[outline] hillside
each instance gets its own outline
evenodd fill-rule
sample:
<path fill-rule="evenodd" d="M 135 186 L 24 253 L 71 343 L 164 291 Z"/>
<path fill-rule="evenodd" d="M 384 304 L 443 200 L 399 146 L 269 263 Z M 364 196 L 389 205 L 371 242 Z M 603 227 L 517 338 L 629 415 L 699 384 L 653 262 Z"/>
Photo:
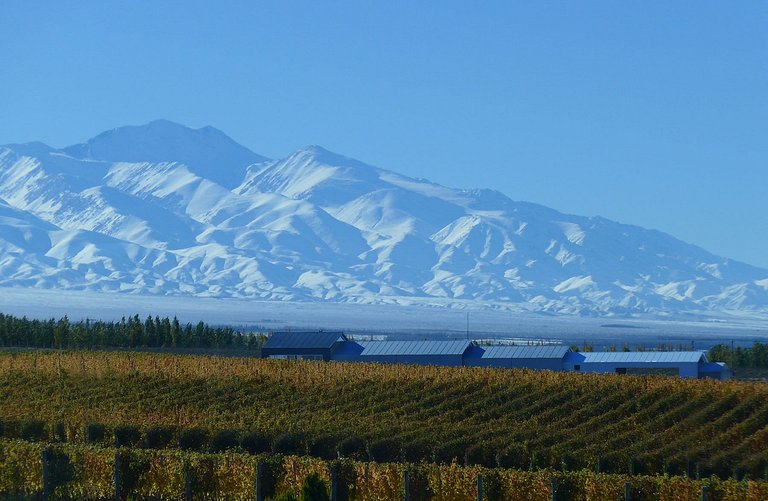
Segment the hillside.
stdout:
<path fill-rule="evenodd" d="M 265 360 L 115 353 L 4 353 L 0 355 L 0 384 L 3 394 L 0 416 L 7 436 L 13 436 L 26 421 L 40 418 L 51 431 L 56 423 L 63 423 L 71 440 L 80 440 L 87 423 L 99 423 L 111 430 L 120 425 L 135 425 L 145 430 L 162 424 L 177 429 L 202 428 L 212 432 L 230 429 L 239 434 L 258 432 L 282 452 L 305 453 L 332 457 L 344 441 L 354 454 L 382 461 L 422 459 L 519 468 L 594 469 L 619 473 L 682 474 L 696 470 L 702 475 L 763 477 L 768 466 L 768 388 L 764 384 L 525 371 L 272 361 Z"/>
<path fill-rule="evenodd" d="M 277 300 L 410 304 L 416 302 L 463 300 L 533 311 L 591 315 L 711 311 L 756 313 L 768 310 L 768 271 L 714 255 L 663 233 L 593 217 L 569 215 L 532 203 L 514 201 L 491 189 L 452 189 L 421 179 L 414 179 L 310 145 L 278 160 L 269 160 L 243 147 L 212 126 L 194 130 L 165 120 L 139 126 L 121 127 L 74 146 L 58 149 L 39 143 L 0 146 L 0 286 Z"/>

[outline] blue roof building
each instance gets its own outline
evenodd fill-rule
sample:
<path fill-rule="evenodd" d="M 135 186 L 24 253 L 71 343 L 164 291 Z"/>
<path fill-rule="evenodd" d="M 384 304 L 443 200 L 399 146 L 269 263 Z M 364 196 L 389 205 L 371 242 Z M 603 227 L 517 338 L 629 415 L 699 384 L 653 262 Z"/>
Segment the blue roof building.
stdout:
<path fill-rule="evenodd" d="M 450 366 L 463 366 L 464 355 L 472 345 L 469 340 L 463 341 L 381 341 L 359 342 L 363 349 L 357 357 L 356 361 L 365 362 L 374 362 L 392 364 L 435 365 Z"/>
<path fill-rule="evenodd" d="M 351 341 L 341 332 L 274 332 L 261 351 L 264 358 L 324 360 L 328 361 L 423 365 L 517 368 L 595 373 L 638 374 L 657 374 L 676 375 L 686 378 L 699 378 L 730 379 L 732 373 L 724 363 L 709 363 L 703 351 L 591 352 L 573 352 L 565 345 L 520 346 L 510 345 L 480 346 L 468 340 L 423 341 Z"/>
<path fill-rule="evenodd" d="M 704 351 L 667 351 L 663 352 L 653 351 L 646 352 L 570 352 L 563 358 L 563 369 L 568 371 L 631 374 L 664 374 L 673 373 L 685 378 L 699 378 L 699 365 L 708 363 Z"/>
<path fill-rule="evenodd" d="M 501 345 L 499 346 L 480 346 L 465 358 L 465 365 L 471 366 L 484 367 L 523 368 L 563 371 L 563 358 L 569 351 L 569 347 L 562 345 L 520 346 Z"/>
<path fill-rule="evenodd" d="M 320 331 L 316 332 L 274 332 L 262 348 L 262 358 L 319 360 L 330 361 L 335 353 L 347 339 L 343 332 L 331 332 Z"/>

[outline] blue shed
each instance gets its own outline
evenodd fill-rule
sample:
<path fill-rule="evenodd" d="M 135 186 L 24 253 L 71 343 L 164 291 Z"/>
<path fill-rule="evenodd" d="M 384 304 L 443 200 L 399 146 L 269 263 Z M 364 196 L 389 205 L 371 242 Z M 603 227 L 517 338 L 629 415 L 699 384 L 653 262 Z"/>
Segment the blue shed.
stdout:
<path fill-rule="evenodd" d="M 342 332 L 312 331 L 314 332 L 273 332 L 263 347 L 261 354 L 262 358 L 320 360 L 328 361 L 332 359 L 335 352 L 348 340 Z"/>
<path fill-rule="evenodd" d="M 348 358 L 349 361 L 372 362 L 391 364 L 433 365 L 450 366 L 463 366 L 464 353 L 473 345 L 470 341 L 372 341 L 359 343 L 363 349 L 353 360 Z"/>
<path fill-rule="evenodd" d="M 522 346 L 502 345 L 498 346 L 476 347 L 479 349 L 469 352 L 465 358 L 465 365 L 469 366 L 484 367 L 519 368 L 541 369 L 559 371 L 563 371 L 563 359 L 569 351 L 569 347 L 564 345 Z"/>
<path fill-rule="evenodd" d="M 332 361 L 347 362 L 360 362 L 360 355 L 364 348 L 359 342 L 353 341 L 345 341 L 338 344 L 336 349 L 333 354 Z"/>
<path fill-rule="evenodd" d="M 592 372 L 626 374 L 651 374 L 655 373 L 664 374 L 672 373 L 684 378 L 699 378 L 699 365 L 708 363 L 703 351 L 673 351 L 659 352 L 649 351 L 647 352 L 572 352 L 567 354 L 564 360 L 564 369 L 579 372 Z"/>
<path fill-rule="evenodd" d="M 699 378 L 708 378 L 722 380 L 728 380 L 732 378 L 732 372 L 724 362 L 701 362 L 699 365 Z"/>

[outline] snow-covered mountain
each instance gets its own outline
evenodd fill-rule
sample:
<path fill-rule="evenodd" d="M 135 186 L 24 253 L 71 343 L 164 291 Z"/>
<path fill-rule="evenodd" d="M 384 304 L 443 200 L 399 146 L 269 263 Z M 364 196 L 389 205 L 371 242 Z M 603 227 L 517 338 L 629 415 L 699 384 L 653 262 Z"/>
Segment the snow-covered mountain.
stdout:
<path fill-rule="evenodd" d="M 537 311 L 591 314 L 651 312 L 668 313 L 710 310 L 768 311 L 768 271 L 717 256 L 663 233 L 592 217 L 567 215 L 536 204 L 513 201 L 497 191 L 453 189 L 386 171 L 311 145 L 277 161 L 263 158 L 210 127 L 194 130 L 165 120 L 111 130 L 80 144 L 58 150 L 40 143 L 0 146 L 0 286 L 292 300 L 330 300 L 339 302 L 464 304 L 473 300 L 496 308 L 511 307 Z"/>

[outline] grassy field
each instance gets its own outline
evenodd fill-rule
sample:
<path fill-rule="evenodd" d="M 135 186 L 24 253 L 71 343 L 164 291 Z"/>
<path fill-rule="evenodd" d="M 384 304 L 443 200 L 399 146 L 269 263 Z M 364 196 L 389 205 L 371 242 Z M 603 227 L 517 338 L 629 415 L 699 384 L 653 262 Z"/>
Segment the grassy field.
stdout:
<path fill-rule="evenodd" d="M 268 438 L 277 452 L 334 455 L 339 447 L 362 459 L 449 462 L 530 469 L 548 468 L 626 473 L 709 475 L 764 478 L 768 467 L 768 384 L 752 383 L 470 368 L 448 368 L 282 361 L 236 358 L 95 352 L 49 353 L 0 353 L 0 419 L 5 437 L 16 439 L 31 420 L 43 421 L 47 437 L 72 442 L 83 442 L 85 425 L 97 423 L 106 431 L 96 439 L 109 444 L 116 426 L 135 425 L 143 433 L 162 424 L 175 434 L 169 445 L 175 445 L 181 431 L 199 427 L 211 437 L 224 430 L 238 437 L 254 432 Z"/>

